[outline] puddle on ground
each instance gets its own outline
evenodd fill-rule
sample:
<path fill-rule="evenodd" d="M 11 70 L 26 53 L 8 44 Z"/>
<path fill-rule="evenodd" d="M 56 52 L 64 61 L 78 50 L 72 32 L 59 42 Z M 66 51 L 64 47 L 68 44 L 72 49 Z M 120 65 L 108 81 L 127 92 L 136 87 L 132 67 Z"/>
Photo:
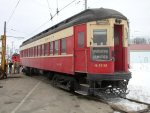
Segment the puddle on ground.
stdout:
<path fill-rule="evenodd" d="M 76 108 L 77 106 L 77 108 L 81 106 L 79 105 L 75 105 Z"/>
<path fill-rule="evenodd" d="M 7 101 L 3 103 L 6 104 L 10 104 L 15 103 L 11 101 Z"/>

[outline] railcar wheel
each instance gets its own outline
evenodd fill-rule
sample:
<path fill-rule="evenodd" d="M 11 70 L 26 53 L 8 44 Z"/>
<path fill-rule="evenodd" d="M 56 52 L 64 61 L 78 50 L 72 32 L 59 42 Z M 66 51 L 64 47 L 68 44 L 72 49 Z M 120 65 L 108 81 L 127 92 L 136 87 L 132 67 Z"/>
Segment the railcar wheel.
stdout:
<path fill-rule="evenodd" d="M 35 73 L 34 68 L 31 68 L 30 71 L 30 75 L 35 75 Z"/>
<path fill-rule="evenodd" d="M 73 80 L 69 80 L 67 83 L 66 87 L 67 87 L 69 91 L 73 92 L 74 90 L 74 81 Z"/>
<path fill-rule="evenodd" d="M 52 85 L 55 86 L 57 85 L 58 78 L 57 75 L 54 75 L 53 79 L 52 80 Z"/>
<path fill-rule="evenodd" d="M 31 69 L 28 67 L 26 67 L 25 70 L 25 74 L 28 76 L 32 75 L 31 74 Z"/>
<path fill-rule="evenodd" d="M 53 72 L 49 72 L 48 75 L 47 75 L 49 80 L 52 80 L 54 76 L 54 73 Z"/>

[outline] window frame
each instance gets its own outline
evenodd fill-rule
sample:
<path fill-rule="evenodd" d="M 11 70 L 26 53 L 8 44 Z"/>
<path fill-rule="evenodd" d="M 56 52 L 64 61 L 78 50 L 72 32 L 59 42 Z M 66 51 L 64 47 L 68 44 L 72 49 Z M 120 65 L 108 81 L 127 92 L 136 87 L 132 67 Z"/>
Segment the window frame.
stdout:
<path fill-rule="evenodd" d="M 54 52 L 53 53 L 54 53 L 54 55 L 59 55 L 59 41 L 57 40 L 54 41 L 54 49 L 53 50 Z M 58 42 L 56 43 L 56 42 Z M 56 45 L 56 44 L 58 44 Z M 57 49 L 56 48 L 57 47 Z"/>
<path fill-rule="evenodd" d="M 49 42 L 49 52 L 50 56 L 54 55 L 54 41 L 50 41 L 52 42 Z"/>
<path fill-rule="evenodd" d="M 67 42 L 67 40 L 68 39 L 65 38 L 61 39 L 60 43 L 61 41 L 61 46 L 60 50 L 62 55 L 65 54 L 66 54 L 67 50 L 67 44 L 66 46 Z M 65 49 L 64 50 L 66 51 L 63 51 L 63 40 L 65 40 Z"/>
<path fill-rule="evenodd" d="M 81 49 L 85 48 L 85 32 L 81 31 L 79 31 L 77 35 L 78 35 L 77 38 L 77 46 L 80 50 Z M 82 43 L 83 44 L 79 45 L 81 43 L 81 39 L 79 42 L 79 37 L 80 39 L 82 38 L 78 36 L 82 36 L 78 34 L 82 33 L 83 34 L 82 37 L 83 41 L 82 39 Z"/>
<path fill-rule="evenodd" d="M 41 56 L 41 45 L 36 46 L 38 47 L 38 55 L 36 56 Z"/>
<path fill-rule="evenodd" d="M 41 56 L 42 56 L 46 55 L 44 54 L 45 52 L 44 48 L 44 44 L 42 44 L 41 47 Z"/>
<path fill-rule="evenodd" d="M 45 43 L 44 46 L 44 56 L 48 56 L 49 54 L 49 44 L 51 43 L 47 42 L 49 43 Z"/>
<path fill-rule="evenodd" d="M 107 28 L 101 29 L 95 28 L 97 29 L 93 29 L 93 45 L 96 46 L 106 46 L 107 45 L 108 37 L 108 33 L 107 35 L 108 29 Z M 94 43 L 94 31 L 97 32 L 95 31 L 99 31 L 98 30 L 102 32 L 103 31 L 105 31 L 105 36 L 107 36 L 103 39 L 106 40 L 105 43 L 97 44 L 99 43 Z M 99 38 L 100 38 L 100 37 L 99 36 Z"/>

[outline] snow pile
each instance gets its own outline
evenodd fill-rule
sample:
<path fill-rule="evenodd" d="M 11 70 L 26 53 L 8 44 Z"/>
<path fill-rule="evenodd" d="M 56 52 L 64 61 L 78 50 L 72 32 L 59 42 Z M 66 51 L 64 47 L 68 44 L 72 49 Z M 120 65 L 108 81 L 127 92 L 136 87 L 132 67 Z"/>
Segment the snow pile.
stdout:
<path fill-rule="evenodd" d="M 141 87 L 142 86 L 134 86 L 130 85 L 129 88 L 130 92 L 127 96 L 127 98 L 140 101 L 146 103 L 150 104 L 150 94 L 149 89 Z"/>
<path fill-rule="evenodd" d="M 128 95 L 127 94 L 127 98 L 132 99 L 143 102 L 150 104 L 150 63 L 135 63 L 131 65 L 131 70 L 130 70 L 132 73 L 132 77 L 130 81 L 129 80 L 128 90 L 130 91 Z"/>
<path fill-rule="evenodd" d="M 148 106 L 146 105 L 133 102 L 130 101 L 125 99 L 119 98 L 113 99 L 115 98 L 112 99 L 108 101 L 109 105 L 111 105 L 111 107 L 117 110 L 127 112 L 131 112 L 129 113 L 133 112 L 137 112 L 144 111 L 148 109 Z"/>
<path fill-rule="evenodd" d="M 120 113 L 122 112 L 115 111 L 112 113 Z"/>
<path fill-rule="evenodd" d="M 145 87 L 150 89 L 150 64 L 132 64 L 134 67 L 131 69 L 130 70 L 132 74 L 132 77 L 129 83 L 129 85 L 133 85 Z"/>

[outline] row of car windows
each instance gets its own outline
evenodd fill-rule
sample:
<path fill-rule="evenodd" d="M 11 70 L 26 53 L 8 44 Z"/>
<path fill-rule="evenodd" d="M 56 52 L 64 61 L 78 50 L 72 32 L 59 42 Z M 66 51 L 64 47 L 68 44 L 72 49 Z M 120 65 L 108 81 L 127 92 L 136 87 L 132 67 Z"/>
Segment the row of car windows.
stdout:
<path fill-rule="evenodd" d="M 66 54 L 66 38 L 64 38 L 62 39 L 50 42 L 40 45 L 30 48 L 29 48 L 25 50 L 21 51 L 21 56 L 24 57 L 29 57 L 40 56 L 55 55 L 59 55 Z M 107 30 L 103 29 L 105 30 L 101 29 L 103 30 L 95 29 L 97 30 L 93 30 L 93 41 L 94 45 L 106 45 L 107 39 Z M 85 36 L 84 32 L 78 32 L 77 45 L 78 48 L 84 48 L 85 46 Z"/>
<path fill-rule="evenodd" d="M 66 54 L 66 38 L 64 38 L 62 39 L 50 42 L 40 45 L 36 46 L 23 50 L 20 52 L 22 58 L 23 57 L 31 57 L 42 56 L 55 55 L 59 55 Z"/>

